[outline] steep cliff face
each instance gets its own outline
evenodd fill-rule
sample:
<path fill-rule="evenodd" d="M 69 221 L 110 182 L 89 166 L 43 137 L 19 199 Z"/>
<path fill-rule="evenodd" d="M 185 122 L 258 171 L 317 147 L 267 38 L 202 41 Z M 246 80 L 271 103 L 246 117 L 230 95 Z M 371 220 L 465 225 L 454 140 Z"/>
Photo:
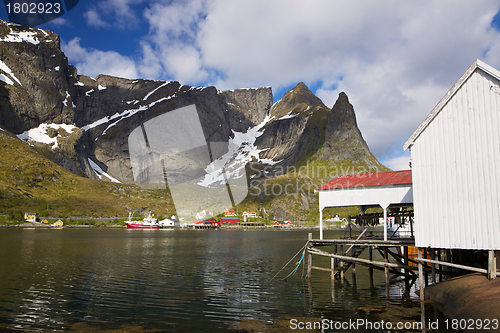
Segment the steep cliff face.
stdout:
<path fill-rule="evenodd" d="M 363 170 L 382 171 L 386 170 L 371 153 L 357 126 L 356 118 L 353 106 L 349 103 L 347 95 L 342 92 L 331 110 L 301 82 L 296 87 L 285 94 L 283 98 L 274 105 L 271 110 L 272 119 L 265 126 L 263 135 L 259 137 L 256 143 L 259 148 L 266 150 L 261 153 L 261 157 L 279 162 L 275 167 L 275 174 L 285 173 L 288 167 L 307 164 L 312 161 L 321 161 L 333 166 L 346 162 L 350 165 L 364 166 Z"/>
<path fill-rule="evenodd" d="M 320 146 L 324 138 L 324 124 L 330 111 L 322 102 L 322 101 L 309 90 L 305 84 L 299 83 L 296 87 L 287 92 L 281 100 L 274 104 L 271 110 L 271 121 L 265 126 L 263 135 L 259 137 L 256 143 L 260 149 L 266 149 L 262 153 L 262 157 L 279 162 L 276 168 L 278 173 L 282 173 L 288 167 L 293 165 L 306 155 L 314 153 Z"/>
<path fill-rule="evenodd" d="M 349 102 L 347 95 L 342 92 L 333 107 L 326 121 L 325 128 L 325 139 L 323 148 L 320 155 L 320 159 L 325 160 L 333 160 L 336 164 L 344 160 L 348 159 L 354 164 L 363 164 L 369 167 L 382 167 L 372 154 L 362 136 L 357 124 L 354 108 Z"/>
<path fill-rule="evenodd" d="M 274 105 L 271 87 L 219 91 L 214 87 L 190 87 L 174 81 L 132 80 L 103 75 L 93 78 L 78 74 L 61 51 L 59 37 L 52 32 L 20 26 L 0 21 L 0 126 L 47 153 L 57 162 L 73 173 L 93 178 L 130 183 L 135 181 L 130 156 L 129 137 L 133 131 L 161 116 L 190 105 L 195 104 L 204 142 L 209 147 L 210 157 L 205 162 L 191 165 L 186 159 L 171 160 L 168 167 L 192 168 L 192 172 L 203 173 L 210 163 L 229 154 L 243 164 L 251 162 L 259 167 L 268 166 L 268 176 L 286 173 L 287 168 L 317 160 L 333 165 L 348 160 L 352 163 L 369 166 L 380 165 L 370 152 L 357 127 L 354 110 L 345 93 L 341 94 L 331 110 L 301 82 Z"/>
<path fill-rule="evenodd" d="M 264 88 L 246 89 L 238 89 L 221 92 L 221 96 L 227 105 L 228 119 L 231 129 L 238 132 L 246 132 L 249 128 L 257 125 L 264 121 L 271 108 L 273 101 L 272 89 L 269 86 Z"/>
<path fill-rule="evenodd" d="M 0 20 L 0 59 L 3 73 L 0 88 L 1 103 L 0 112 L 0 123 L 7 129 L 16 134 L 45 122 L 73 123 L 74 111 L 71 104 L 63 103 L 67 98 L 68 82 L 75 68 L 68 65 L 67 59 L 61 51 L 59 36 L 51 32 L 39 29 L 30 28 L 9 23 Z"/>

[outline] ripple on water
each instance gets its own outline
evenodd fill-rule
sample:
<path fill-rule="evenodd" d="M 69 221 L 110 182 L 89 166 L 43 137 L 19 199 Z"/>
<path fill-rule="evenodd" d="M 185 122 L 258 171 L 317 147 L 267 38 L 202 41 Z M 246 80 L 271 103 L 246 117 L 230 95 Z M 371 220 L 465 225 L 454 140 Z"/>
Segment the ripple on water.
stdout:
<path fill-rule="evenodd" d="M 176 230 L 167 233 L 157 232 L 131 232 L 127 230 L 67 230 L 56 235 L 49 230 L 36 230 L 32 233 L 4 230 L 0 234 L 0 251 L 7 251 L 12 256 L 0 256 L 0 266 L 5 273 L 0 290 L 0 322 L 11 328 L 26 330 L 60 330 L 78 327 L 118 328 L 124 325 L 131 325 L 137 329 L 155 328 L 174 332 L 215 331 L 245 322 L 263 323 L 294 317 L 341 319 L 370 315 L 360 308 L 373 308 L 386 305 L 383 273 L 374 272 L 374 282 L 370 283 L 367 268 L 357 266 L 355 277 L 346 273 L 346 279 L 333 284 L 328 273 L 315 271 L 310 282 L 301 278 L 303 267 L 285 281 L 279 279 L 290 273 L 297 259 L 274 280 L 274 276 L 303 246 L 307 238 L 307 232 L 242 231 L 236 230 L 199 232 Z M 390 288 L 391 303 L 402 304 L 400 284 L 395 283 Z M 330 262 L 316 261 L 319 266 L 328 267 Z"/>

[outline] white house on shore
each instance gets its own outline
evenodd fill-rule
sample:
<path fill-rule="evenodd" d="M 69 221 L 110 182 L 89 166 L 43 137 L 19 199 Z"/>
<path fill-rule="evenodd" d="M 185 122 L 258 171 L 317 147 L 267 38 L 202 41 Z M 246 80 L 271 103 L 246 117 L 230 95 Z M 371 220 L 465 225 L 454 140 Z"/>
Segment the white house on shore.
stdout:
<path fill-rule="evenodd" d="M 476 60 L 446 94 L 405 143 L 403 148 L 411 150 L 413 194 L 415 221 L 415 246 L 422 248 L 489 250 L 500 250 L 500 72 L 480 60 Z"/>

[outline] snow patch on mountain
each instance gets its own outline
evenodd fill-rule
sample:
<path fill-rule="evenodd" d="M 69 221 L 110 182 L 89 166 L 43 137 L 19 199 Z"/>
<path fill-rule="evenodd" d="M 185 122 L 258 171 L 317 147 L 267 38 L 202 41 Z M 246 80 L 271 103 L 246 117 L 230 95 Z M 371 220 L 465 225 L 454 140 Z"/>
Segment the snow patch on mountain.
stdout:
<path fill-rule="evenodd" d="M 64 101 L 61 103 L 65 104 L 63 105 L 67 107 L 68 99 L 68 97 L 71 97 L 68 91 L 66 91 L 66 97 Z"/>
<path fill-rule="evenodd" d="M 92 128 L 94 128 L 100 125 L 108 123 L 116 119 L 118 119 L 111 124 L 103 131 L 102 135 L 105 135 L 109 129 L 117 124 L 121 121 L 132 116 L 137 113 L 145 111 L 157 104 L 163 102 L 172 98 L 172 96 L 168 96 L 160 99 L 147 105 L 140 106 L 139 108 L 126 110 L 121 113 L 115 113 L 112 117 L 107 116 L 81 128 L 87 131 Z"/>
<path fill-rule="evenodd" d="M 274 165 L 280 162 L 272 159 L 261 159 L 259 154 L 268 149 L 258 149 L 255 143 L 257 139 L 264 133 L 264 126 L 274 118 L 267 114 L 265 119 L 259 124 L 249 129 L 245 133 L 241 132 L 237 132 L 233 130 L 234 138 L 230 138 L 228 144 L 228 152 L 210 164 L 204 169 L 207 173 L 203 179 L 197 184 L 206 187 L 211 187 L 217 185 L 224 184 L 227 179 L 239 179 L 246 175 L 245 167 L 247 163 L 256 160 L 264 164 Z"/>
<path fill-rule="evenodd" d="M 153 94 L 158 90 L 167 85 L 171 82 L 169 81 L 168 81 L 164 83 L 159 86 L 147 94 L 143 99 L 143 101 L 145 101 Z"/>
<path fill-rule="evenodd" d="M 110 180 L 111 181 L 117 183 L 121 183 L 120 181 L 115 178 L 111 176 L 107 173 L 102 170 L 96 163 L 89 158 L 88 159 L 89 164 L 99 179 L 102 179 L 102 176 L 104 176 Z"/>
<path fill-rule="evenodd" d="M 311 106 L 307 106 L 309 107 L 304 110 L 300 112 L 293 114 L 291 114 L 291 112 L 284 116 L 278 119 L 278 121 L 288 119 L 294 118 L 295 117 L 310 110 L 311 108 Z"/>
<path fill-rule="evenodd" d="M 5 37 L 0 39 L 0 41 L 5 42 L 13 42 L 17 43 L 26 42 L 36 45 L 40 43 L 37 36 L 37 32 L 29 31 L 16 32 L 12 30 L 12 27 L 10 33 L 5 36 Z"/>
<path fill-rule="evenodd" d="M 2 61 L 0 61 L 0 70 L 4 71 L 8 76 L 4 75 L 5 74 L 0 74 L 0 80 L 10 85 L 14 85 L 14 83 L 12 80 L 16 81 L 21 87 L 22 85 L 20 82 L 13 73 L 11 69 Z"/>
<path fill-rule="evenodd" d="M 51 137 L 48 133 L 49 128 L 59 131 L 60 129 L 64 129 L 68 134 L 79 128 L 74 125 L 60 124 L 41 124 L 36 128 L 34 128 L 17 135 L 18 138 L 27 143 L 36 142 L 45 144 L 52 145 L 52 149 L 58 148 L 58 143 L 57 138 L 62 137 L 59 133 L 55 136 Z"/>

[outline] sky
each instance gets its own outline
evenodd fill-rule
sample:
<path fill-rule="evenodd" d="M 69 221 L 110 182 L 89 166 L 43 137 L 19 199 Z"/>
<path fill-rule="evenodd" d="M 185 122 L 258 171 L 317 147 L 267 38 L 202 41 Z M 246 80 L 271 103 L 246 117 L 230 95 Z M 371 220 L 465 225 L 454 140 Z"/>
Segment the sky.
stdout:
<path fill-rule="evenodd" d="M 298 83 L 303 82 L 329 107 L 333 106 L 340 92 L 346 92 L 355 110 L 359 127 L 371 151 L 379 161 L 394 170 L 408 169 L 409 151 L 403 151 L 402 145 L 439 101 L 474 61 L 479 59 L 500 70 L 500 2 L 496 0 L 420 0 L 357 0 L 353 1 L 329 0 L 209 0 L 152 1 L 146 0 L 81 0 L 73 10 L 57 19 L 39 26 L 61 35 L 61 47 L 72 65 L 77 67 L 79 73 L 94 77 L 101 73 L 133 79 L 175 80 L 190 86 L 215 86 L 220 90 L 272 86 L 275 102 Z M 4 8 L 0 8 L 0 19 L 9 20 Z"/>

